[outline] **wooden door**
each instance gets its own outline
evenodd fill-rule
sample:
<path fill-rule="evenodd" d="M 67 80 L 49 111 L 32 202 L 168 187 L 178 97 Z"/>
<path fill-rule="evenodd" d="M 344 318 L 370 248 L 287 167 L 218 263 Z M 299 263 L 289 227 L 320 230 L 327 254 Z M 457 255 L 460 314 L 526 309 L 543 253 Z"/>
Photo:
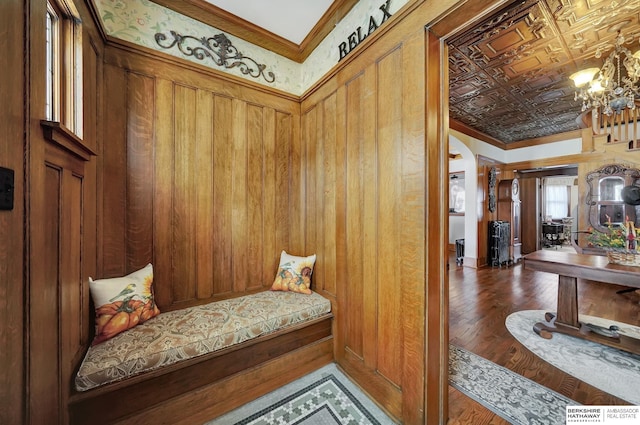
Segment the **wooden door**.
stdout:
<path fill-rule="evenodd" d="M 540 216 L 539 187 L 540 183 L 539 178 L 520 178 L 521 212 L 521 226 L 522 254 L 527 254 L 535 251 L 539 249 L 539 214 Z"/>

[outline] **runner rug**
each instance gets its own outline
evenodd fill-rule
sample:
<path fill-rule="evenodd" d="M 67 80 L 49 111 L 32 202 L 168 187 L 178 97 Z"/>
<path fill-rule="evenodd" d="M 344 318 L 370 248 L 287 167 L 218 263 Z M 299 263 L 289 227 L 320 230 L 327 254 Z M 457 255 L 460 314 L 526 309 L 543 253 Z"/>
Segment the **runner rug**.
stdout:
<path fill-rule="evenodd" d="M 300 379 L 208 423 L 207 425 L 295 425 L 390 425 L 394 423 L 391 419 L 337 368 L 335 364 L 330 364 Z M 513 424 L 563 424 L 565 419 L 565 407 L 577 403 L 505 368 L 456 346 L 450 345 L 449 384 Z"/>
<path fill-rule="evenodd" d="M 568 398 L 509 370 L 461 348 L 450 345 L 449 356 L 449 384 L 495 413 L 512 424 L 520 425 L 565 424 L 566 406 L 579 404 Z"/>
<path fill-rule="evenodd" d="M 600 344 L 558 333 L 553 333 L 552 339 L 545 339 L 539 336 L 532 330 L 535 323 L 544 321 L 545 310 L 527 310 L 513 313 L 506 318 L 506 326 L 512 335 L 522 344 L 536 355 L 561 370 L 593 386 L 628 402 L 633 405 L 640 405 L 640 356 Z M 586 315 L 580 315 L 580 321 L 590 323 L 608 328 L 612 324 L 617 325 L 620 333 L 640 338 L 640 328 L 635 326 L 602 319 Z"/>

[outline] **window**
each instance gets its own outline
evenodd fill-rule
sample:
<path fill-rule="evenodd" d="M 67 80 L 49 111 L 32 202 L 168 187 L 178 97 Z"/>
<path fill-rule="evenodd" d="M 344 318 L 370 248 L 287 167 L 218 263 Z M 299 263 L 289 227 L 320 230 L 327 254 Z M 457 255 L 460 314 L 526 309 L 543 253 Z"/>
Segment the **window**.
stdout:
<path fill-rule="evenodd" d="M 82 118 L 83 114 L 82 95 L 82 30 L 78 12 L 71 0 L 49 0 L 47 4 L 46 29 L 46 87 L 45 116 L 46 120 L 60 122 L 77 136 L 82 137 Z"/>
<path fill-rule="evenodd" d="M 567 185 L 561 185 L 549 184 L 545 186 L 545 217 L 549 217 L 552 219 L 561 219 L 569 216 L 569 202 L 570 190 Z"/>
<path fill-rule="evenodd" d="M 449 190 L 449 214 L 463 214 L 465 211 L 465 184 L 464 173 L 450 173 Z"/>
<path fill-rule="evenodd" d="M 58 90 L 55 83 L 59 80 L 59 72 L 55 69 L 57 54 L 54 48 L 54 42 L 60 38 L 57 33 L 58 23 L 58 16 L 49 3 L 48 7 L 46 21 L 46 95 L 45 116 L 47 120 L 52 121 L 56 120 L 58 114 L 55 108 L 57 102 L 55 97 Z"/>

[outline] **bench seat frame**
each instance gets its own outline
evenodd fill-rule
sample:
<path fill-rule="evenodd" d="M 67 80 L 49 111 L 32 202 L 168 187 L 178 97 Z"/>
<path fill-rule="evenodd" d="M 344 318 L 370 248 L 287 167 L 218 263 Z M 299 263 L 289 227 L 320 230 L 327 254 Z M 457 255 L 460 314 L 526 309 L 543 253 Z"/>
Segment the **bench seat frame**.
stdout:
<path fill-rule="evenodd" d="M 220 415 L 333 361 L 332 314 L 328 313 L 318 318 L 291 326 L 220 350 L 83 392 L 72 391 L 69 404 L 69 416 L 72 424 L 140 423 L 143 418 L 145 423 L 166 423 L 171 416 L 170 423 L 199 423 Z M 200 399 L 200 404 L 194 401 Z"/>

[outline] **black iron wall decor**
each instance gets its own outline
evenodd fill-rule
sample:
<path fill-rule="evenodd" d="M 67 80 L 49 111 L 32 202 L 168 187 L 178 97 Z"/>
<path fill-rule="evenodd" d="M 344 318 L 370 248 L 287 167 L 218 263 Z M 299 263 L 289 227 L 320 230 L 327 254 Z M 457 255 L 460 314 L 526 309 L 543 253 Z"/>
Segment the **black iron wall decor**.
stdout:
<path fill-rule="evenodd" d="M 492 167 L 489 171 L 489 177 L 488 200 L 488 208 L 490 212 L 495 212 L 497 203 L 496 200 L 496 184 L 497 180 L 496 173 L 496 167 Z"/>
<path fill-rule="evenodd" d="M 275 76 L 273 72 L 265 72 L 266 65 L 257 63 L 254 59 L 245 56 L 240 52 L 237 49 L 225 35 L 221 33 L 208 38 L 204 37 L 199 38 L 192 36 L 179 34 L 174 31 L 169 31 L 173 39 L 168 45 L 163 44 L 169 37 L 162 33 L 155 33 L 155 39 L 157 44 L 164 49 L 170 49 L 176 46 L 185 56 L 192 56 L 199 60 L 202 60 L 207 57 L 213 60 L 216 65 L 229 69 L 237 67 L 244 75 L 248 75 L 254 78 L 262 77 L 266 82 L 271 83 L 275 81 Z M 187 44 L 191 42 L 200 44 L 193 48 Z"/>
<path fill-rule="evenodd" d="M 346 41 L 339 44 L 339 53 L 340 51 L 339 61 L 343 59 L 352 50 L 388 19 L 393 15 L 389 12 L 390 0 L 388 0 L 378 8 L 383 13 L 380 22 L 377 21 L 372 15 L 369 19 L 368 29 L 363 32 L 361 25 L 352 33 L 348 37 Z"/>

